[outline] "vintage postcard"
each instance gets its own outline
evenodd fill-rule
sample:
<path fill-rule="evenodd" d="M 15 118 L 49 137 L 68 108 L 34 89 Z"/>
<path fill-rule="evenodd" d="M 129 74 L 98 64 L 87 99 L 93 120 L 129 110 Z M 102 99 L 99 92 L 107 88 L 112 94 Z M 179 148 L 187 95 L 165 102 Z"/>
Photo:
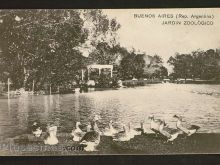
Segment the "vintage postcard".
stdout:
<path fill-rule="evenodd" d="M 34 156 L 74 155 L 139 154 L 173 154 L 220 153 L 220 8 L 183 8 L 181 9 L 21 9 L 17 10 L 7 9 L 0 10 L 0 156 L 7 156 L 14 155 L 21 156 L 27 155 Z"/>

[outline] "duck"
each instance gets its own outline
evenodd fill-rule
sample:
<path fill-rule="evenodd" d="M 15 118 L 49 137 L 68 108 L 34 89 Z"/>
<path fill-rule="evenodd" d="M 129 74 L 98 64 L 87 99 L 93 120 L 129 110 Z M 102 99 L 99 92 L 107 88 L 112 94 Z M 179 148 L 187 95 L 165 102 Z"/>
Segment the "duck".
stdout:
<path fill-rule="evenodd" d="M 85 133 L 85 134 L 80 141 L 81 146 L 82 145 L 85 145 L 84 150 L 89 152 L 93 151 L 97 151 L 97 146 L 99 145 L 100 141 L 100 133 L 94 129 L 95 123 L 94 121 L 91 121 L 91 130 Z"/>
<path fill-rule="evenodd" d="M 123 125 L 123 131 L 121 131 L 117 133 L 113 136 L 113 141 L 128 141 L 132 138 L 131 137 L 128 132 L 128 130 L 127 130 L 125 125 Z"/>
<path fill-rule="evenodd" d="M 179 130 L 180 130 L 185 134 L 188 136 L 190 136 L 194 134 L 198 131 L 199 128 L 200 130 L 200 127 L 196 125 L 191 125 L 187 127 L 185 127 L 182 125 L 182 121 L 183 121 L 181 116 L 174 115 L 173 117 L 177 119 L 176 126 Z"/>
<path fill-rule="evenodd" d="M 106 128 L 105 129 L 103 133 L 104 136 L 112 136 L 116 134 L 117 133 L 119 132 L 112 126 L 113 122 L 111 119 L 108 125 L 110 127 Z"/>
<path fill-rule="evenodd" d="M 32 133 L 35 137 L 40 137 L 42 134 L 42 130 L 39 123 L 35 122 L 34 122 L 31 127 Z"/>
<path fill-rule="evenodd" d="M 58 140 L 56 136 L 57 132 L 57 126 L 51 125 L 47 127 L 47 132 L 49 135 L 44 141 L 44 143 L 50 145 L 54 145 L 58 144 Z"/>
<path fill-rule="evenodd" d="M 164 121 L 161 121 L 160 123 L 159 130 L 162 135 L 167 138 L 167 142 L 173 142 L 178 136 L 181 132 L 180 130 L 173 128 L 171 128 L 167 126 L 165 128 L 165 124 Z"/>
<path fill-rule="evenodd" d="M 73 141 L 77 141 L 76 142 L 80 141 L 85 134 L 85 132 L 84 132 L 78 127 L 82 124 L 80 122 L 76 122 L 76 129 L 74 130 L 72 130 L 71 134 L 73 137 Z"/>
<path fill-rule="evenodd" d="M 153 115 L 151 115 L 148 117 L 150 121 L 150 129 L 155 133 L 156 137 L 160 134 L 161 134 L 159 130 L 159 128 L 161 124 L 161 122 L 163 122 L 161 119 L 155 119 Z M 165 127 L 166 125 L 166 124 L 164 121 Z"/>

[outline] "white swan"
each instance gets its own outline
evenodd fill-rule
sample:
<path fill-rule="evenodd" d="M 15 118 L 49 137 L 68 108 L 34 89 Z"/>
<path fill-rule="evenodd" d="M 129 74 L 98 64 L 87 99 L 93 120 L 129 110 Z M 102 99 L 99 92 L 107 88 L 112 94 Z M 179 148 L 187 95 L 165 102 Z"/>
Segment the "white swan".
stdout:
<path fill-rule="evenodd" d="M 117 133 L 119 132 L 117 130 L 113 128 L 112 124 L 113 124 L 112 120 L 111 121 L 110 119 L 109 126 L 107 129 L 106 127 L 103 133 L 104 136 L 112 136 Z"/>
<path fill-rule="evenodd" d="M 80 141 L 85 134 L 85 132 L 84 132 L 78 127 L 82 124 L 80 122 L 76 122 L 76 129 L 74 130 L 72 130 L 71 134 L 73 137 L 73 141 Z"/>
<path fill-rule="evenodd" d="M 168 141 L 172 142 L 176 139 L 181 132 L 180 130 L 172 128 L 166 127 L 165 128 L 165 124 L 164 121 L 161 121 L 159 128 L 160 133 L 167 138 L 167 142 L 170 142 Z"/>
<path fill-rule="evenodd" d="M 121 131 L 117 133 L 113 136 L 113 141 L 129 141 L 131 138 L 130 134 L 129 134 L 127 129 L 126 128 L 124 124 L 123 127 L 123 131 Z"/>
<path fill-rule="evenodd" d="M 97 120 L 98 121 L 102 118 L 98 115 L 95 115 L 94 119 L 93 117 L 93 122 L 94 124 L 93 129 L 98 132 L 99 132 L 100 136 L 102 133 L 99 128 L 97 124 Z M 92 126 L 91 127 L 92 129 Z"/>
<path fill-rule="evenodd" d="M 149 116 L 150 124 L 150 128 L 156 135 L 156 136 L 160 134 L 159 128 L 161 123 L 162 121 L 163 123 L 163 121 L 159 119 L 155 119 L 153 115 L 151 115 Z M 165 127 L 166 125 L 164 121 Z"/>
<path fill-rule="evenodd" d="M 47 133 L 48 131 L 49 135 L 44 141 L 45 144 L 52 145 L 56 145 L 58 142 L 58 140 L 56 136 L 57 130 L 57 126 L 50 126 L 47 128 Z"/>
<path fill-rule="evenodd" d="M 174 115 L 173 117 L 177 119 L 176 126 L 178 129 L 182 131 L 186 134 L 188 135 L 186 136 L 192 136 L 190 135 L 195 134 L 200 127 L 196 125 L 191 125 L 188 127 L 184 127 L 182 124 L 182 117 L 180 116 Z"/>

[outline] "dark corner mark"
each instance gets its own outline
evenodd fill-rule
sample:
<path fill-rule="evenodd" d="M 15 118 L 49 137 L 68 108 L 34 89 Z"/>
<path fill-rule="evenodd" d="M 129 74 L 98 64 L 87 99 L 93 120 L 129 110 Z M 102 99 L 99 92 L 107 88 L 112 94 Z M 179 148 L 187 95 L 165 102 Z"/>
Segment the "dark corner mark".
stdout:
<path fill-rule="evenodd" d="M 82 9 L 89 8 L 87 9 L 95 8 L 104 9 L 113 8 L 117 9 L 124 8 L 205 8 L 203 7 L 208 8 L 220 7 L 220 0 L 137 0 L 85 0 L 0 0 L 0 8 L 4 9 L 5 8 L 15 9 L 32 8 L 50 8 L 48 9 L 57 8 L 61 9 L 64 8 L 73 8 L 78 9 L 78 8 Z"/>

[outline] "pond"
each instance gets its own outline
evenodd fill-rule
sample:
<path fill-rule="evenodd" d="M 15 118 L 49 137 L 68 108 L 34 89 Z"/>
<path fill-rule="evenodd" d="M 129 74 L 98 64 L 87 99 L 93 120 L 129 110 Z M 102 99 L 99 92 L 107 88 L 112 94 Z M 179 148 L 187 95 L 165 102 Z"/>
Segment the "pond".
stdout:
<path fill-rule="evenodd" d="M 24 133 L 27 133 L 32 122 L 38 120 L 44 125 L 49 122 L 56 122 L 58 125 L 58 132 L 71 132 L 77 120 L 86 125 L 95 114 L 101 115 L 101 119 L 98 124 L 100 129 L 104 129 L 110 120 L 112 120 L 116 128 L 121 129 L 122 125 L 131 122 L 134 127 L 138 127 L 141 120 L 145 120 L 145 128 L 149 128 L 148 116 L 152 114 L 157 118 L 165 119 L 169 126 L 175 128 L 175 120 L 172 116 L 175 114 L 183 116 L 185 121 L 192 124 L 198 125 L 202 128 L 198 132 L 209 133 L 220 133 L 220 85 L 206 85 L 184 84 L 152 84 L 147 86 L 132 88 L 124 88 L 116 90 L 95 91 L 87 93 L 56 95 L 49 95 L 29 96 L 12 99 L 0 99 L 0 138 L 11 137 Z"/>

